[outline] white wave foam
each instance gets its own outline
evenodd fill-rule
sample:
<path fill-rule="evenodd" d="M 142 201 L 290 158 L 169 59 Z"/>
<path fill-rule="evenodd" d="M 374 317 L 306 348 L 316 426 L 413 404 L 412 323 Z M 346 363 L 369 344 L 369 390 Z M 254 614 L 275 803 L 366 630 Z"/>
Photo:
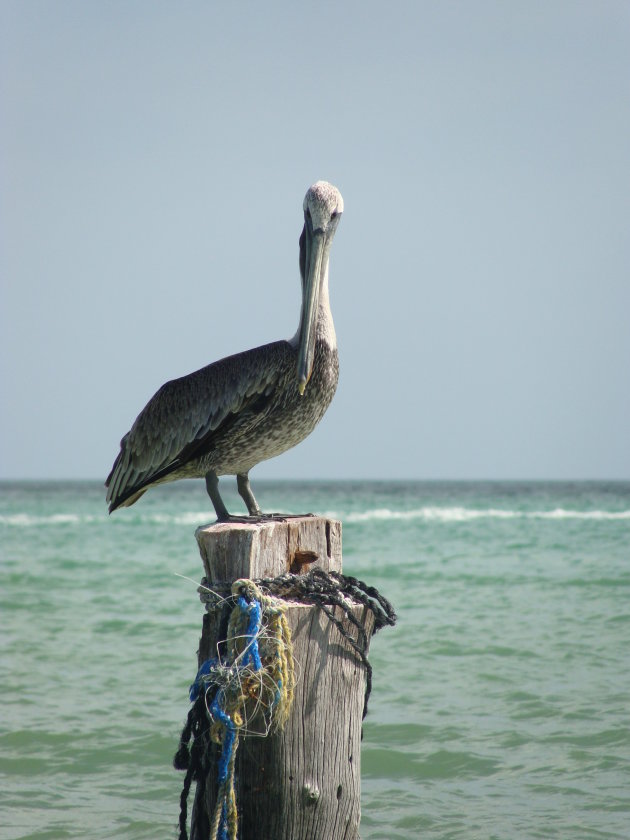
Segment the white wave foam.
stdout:
<path fill-rule="evenodd" d="M 208 510 L 200 512 L 184 512 L 180 514 L 152 514 L 142 517 L 143 522 L 159 524 L 165 524 L 186 525 L 199 526 L 213 522 L 214 518 Z"/>
<path fill-rule="evenodd" d="M 419 520 L 442 522 L 463 522 L 481 519 L 518 519 L 522 518 L 537 519 L 619 520 L 630 519 L 630 511 L 622 511 L 616 512 L 596 510 L 590 511 L 575 511 L 563 509 L 556 509 L 552 511 L 533 511 L 527 512 L 489 508 L 490 509 L 472 509 L 460 507 L 424 507 L 407 511 L 396 511 L 386 508 L 348 514 L 346 517 L 342 517 L 346 522 L 355 523 L 382 520 Z"/>
<path fill-rule="evenodd" d="M 409 520 L 420 519 L 428 521 L 455 522 L 469 521 L 481 518 L 513 518 L 519 515 L 517 512 L 494 509 L 480 510 L 457 507 L 425 507 L 406 511 L 395 511 L 387 508 L 370 510 L 363 512 L 350 514 L 344 519 L 349 522 L 361 522 L 377 520 Z"/>
<path fill-rule="evenodd" d="M 61 525 L 81 525 L 106 520 L 106 515 L 53 514 L 46 516 L 40 516 L 24 513 L 0 515 L 0 525 L 20 527 L 52 526 Z M 201 512 L 185 512 L 181 514 L 164 514 L 158 513 L 139 516 L 140 522 L 151 524 L 200 525 L 213 521 L 212 516 L 208 510 Z M 115 524 L 129 524 L 134 521 L 128 518 L 124 521 L 121 517 Z"/>
<path fill-rule="evenodd" d="M 592 511 L 573 511 L 562 509 L 554 509 L 556 510 L 545 512 L 537 512 L 527 515 L 549 519 L 582 519 L 605 520 L 615 520 L 630 519 L 630 511 L 620 511 L 616 512 L 596 510 Z"/>
<path fill-rule="evenodd" d="M 0 524 L 4 524 L 22 527 L 28 527 L 44 525 L 48 525 L 81 524 L 87 522 L 95 521 L 98 517 L 92 516 L 81 516 L 77 514 L 54 514 L 47 516 L 39 516 L 23 513 L 15 513 L 17 514 L 0 515 Z"/>
<path fill-rule="evenodd" d="M 347 523 L 361 523 L 375 521 L 395 521 L 418 520 L 447 523 L 472 521 L 480 519 L 526 519 L 561 520 L 599 520 L 603 521 L 630 520 L 630 510 L 622 511 L 612 511 L 596 510 L 578 511 L 559 508 L 548 511 L 521 511 L 490 508 L 480 509 L 457 507 L 426 506 L 421 508 L 404 511 L 381 508 L 344 514 L 338 511 L 327 511 L 323 515 L 329 518 L 342 520 Z M 80 525 L 104 520 L 105 516 L 71 514 L 67 513 L 44 516 L 37 516 L 25 513 L 0 515 L 0 524 L 19 527 L 70 525 Z M 200 526 L 214 521 L 213 516 L 207 509 L 203 511 L 188 511 L 176 514 L 160 513 L 143 514 L 140 518 L 141 522 L 151 524 L 169 524 L 187 526 Z"/>

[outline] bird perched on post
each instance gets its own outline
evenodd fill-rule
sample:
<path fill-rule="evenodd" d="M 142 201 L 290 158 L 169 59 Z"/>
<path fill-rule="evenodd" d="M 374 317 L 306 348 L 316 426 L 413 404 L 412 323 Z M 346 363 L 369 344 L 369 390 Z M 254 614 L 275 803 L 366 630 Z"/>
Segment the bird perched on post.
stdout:
<path fill-rule="evenodd" d="M 119 453 L 106 482 L 109 511 L 135 503 L 151 486 L 183 478 L 203 477 L 219 522 L 242 519 L 229 514 L 219 493 L 218 480 L 220 475 L 236 475 L 238 490 L 251 517 L 264 518 L 249 484 L 250 468 L 293 447 L 310 434 L 330 404 L 338 383 L 338 359 L 335 330 L 329 303 L 328 274 L 330 249 L 343 209 L 343 199 L 337 188 L 320 180 L 308 189 L 303 203 L 304 225 L 299 242 L 299 263 L 302 286 L 302 302 L 298 330 L 291 339 L 270 343 L 220 360 L 186 376 L 165 383 L 149 401 L 121 441 Z"/>

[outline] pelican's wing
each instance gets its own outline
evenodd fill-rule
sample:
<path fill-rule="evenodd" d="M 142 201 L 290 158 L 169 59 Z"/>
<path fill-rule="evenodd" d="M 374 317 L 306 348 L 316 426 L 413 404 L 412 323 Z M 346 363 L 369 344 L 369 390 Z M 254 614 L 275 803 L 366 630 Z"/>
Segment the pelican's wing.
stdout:
<path fill-rule="evenodd" d="M 162 478 L 211 448 L 213 437 L 237 423 L 242 423 L 245 416 L 252 418 L 264 411 L 279 381 L 294 362 L 294 354 L 288 342 L 280 341 L 225 358 L 184 377 L 170 381 L 163 385 L 147 404 L 121 442 L 121 450 L 106 481 L 110 512 L 133 496 L 137 498 L 143 488 Z"/>

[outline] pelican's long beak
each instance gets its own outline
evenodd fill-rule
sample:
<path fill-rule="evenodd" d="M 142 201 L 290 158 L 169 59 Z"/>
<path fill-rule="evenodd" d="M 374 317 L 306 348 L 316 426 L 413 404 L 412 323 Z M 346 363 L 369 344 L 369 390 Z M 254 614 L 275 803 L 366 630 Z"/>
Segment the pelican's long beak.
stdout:
<path fill-rule="evenodd" d="M 313 369 L 317 322 L 321 284 L 325 273 L 328 259 L 329 244 L 327 233 L 320 229 L 313 231 L 309 218 L 305 225 L 306 246 L 302 309 L 300 324 L 300 338 L 297 368 L 298 383 L 299 393 L 303 395 Z"/>

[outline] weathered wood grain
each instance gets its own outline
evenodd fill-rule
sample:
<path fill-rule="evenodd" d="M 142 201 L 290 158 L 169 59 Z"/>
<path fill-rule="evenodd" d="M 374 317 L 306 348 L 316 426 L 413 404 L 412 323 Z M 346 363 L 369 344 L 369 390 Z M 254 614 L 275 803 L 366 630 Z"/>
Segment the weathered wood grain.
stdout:
<path fill-rule="evenodd" d="M 365 683 L 365 669 L 339 631 L 317 607 L 292 602 L 287 613 L 292 634 L 298 679 L 292 711 L 283 730 L 264 737 L 241 737 L 237 758 L 237 788 L 240 840 L 357 840 L 360 817 L 360 742 Z M 210 526 L 196 531 L 209 584 L 239 579 L 277 576 L 297 565 L 341 571 L 341 523 L 317 517 L 307 517 L 280 522 L 274 521 L 262 525 L 234 524 Z M 216 764 L 210 771 L 204 796 L 195 799 L 191 840 L 207 840 L 207 815 L 212 813 L 216 794 Z M 206 621 L 200 645 L 200 662 L 216 645 L 216 629 L 214 621 Z M 352 612 L 364 625 L 369 638 L 373 617 L 358 604 Z M 345 619 L 344 627 L 356 637 L 356 632 Z M 337 610 L 337 618 L 344 620 L 343 611 Z"/>
<path fill-rule="evenodd" d="M 314 516 L 305 516 L 256 524 L 244 523 L 219 523 L 198 528 L 196 534 L 207 579 L 212 582 L 233 581 L 242 577 L 256 578 L 276 577 L 288 571 L 299 573 L 317 567 L 329 571 L 341 571 L 341 522 Z"/>

